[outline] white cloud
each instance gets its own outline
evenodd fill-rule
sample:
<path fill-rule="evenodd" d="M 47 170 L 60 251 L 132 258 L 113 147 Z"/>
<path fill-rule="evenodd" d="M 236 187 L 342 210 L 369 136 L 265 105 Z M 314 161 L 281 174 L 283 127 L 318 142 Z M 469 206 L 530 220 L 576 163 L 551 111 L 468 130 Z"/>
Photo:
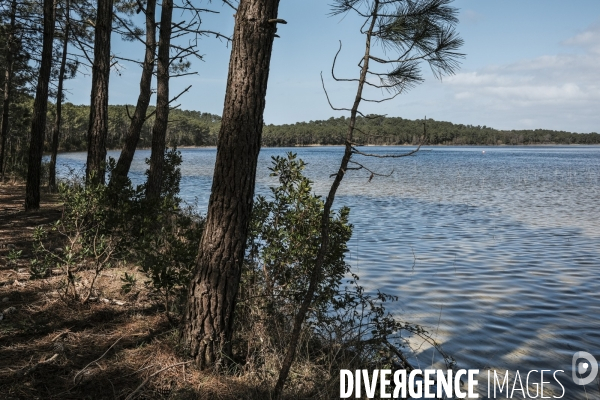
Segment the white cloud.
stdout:
<path fill-rule="evenodd" d="M 562 42 L 563 45 L 570 46 L 576 46 L 585 48 L 592 52 L 596 53 L 600 53 L 600 25 L 594 25 L 583 32 L 577 35 Z"/>
<path fill-rule="evenodd" d="M 600 99 L 600 26 L 593 26 L 583 32 L 562 42 L 566 46 L 581 48 L 583 52 L 565 53 L 525 59 L 515 63 L 503 65 L 491 65 L 476 71 L 461 72 L 444 80 L 444 85 L 450 92 L 455 102 L 453 106 L 472 111 L 465 115 L 473 116 L 475 112 L 491 125 L 502 129 L 535 127 L 587 132 L 592 131 L 600 131 Z"/>
<path fill-rule="evenodd" d="M 460 92 L 456 94 L 455 93 L 455 98 L 460 99 L 468 99 L 474 97 L 475 94 L 471 92 L 466 92 L 466 91 L 464 92 Z"/>
<path fill-rule="evenodd" d="M 489 72 L 490 73 L 482 72 L 467 72 L 465 73 L 460 73 L 456 75 L 445 78 L 445 82 L 446 82 L 452 85 L 475 86 L 500 86 L 524 83 L 532 79 L 525 76 L 512 76 Z"/>

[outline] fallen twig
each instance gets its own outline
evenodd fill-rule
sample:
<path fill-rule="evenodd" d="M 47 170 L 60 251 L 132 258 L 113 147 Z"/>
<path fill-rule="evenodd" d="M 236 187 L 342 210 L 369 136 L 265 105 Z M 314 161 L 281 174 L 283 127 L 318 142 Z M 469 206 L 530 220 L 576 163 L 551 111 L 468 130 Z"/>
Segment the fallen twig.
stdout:
<path fill-rule="evenodd" d="M 83 372 L 92 364 L 100 360 L 117 344 L 123 337 L 121 337 L 115 341 L 99 358 L 89 363 L 81 370 L 74 376 L 73 380 L 76 385 L 77 383 L 76 378 Z"/>
<path fill-rule="evenodd" d="M 189 360 L 191 361 L 182 362 L 171 365 L 164 368 L 152 374 L 145 379 L 131 394 L 127 396 L 125 400 L 132 400 L 136 394 L 138 392 L 148 383 L 151 378 L 164 371 L 173 367 L 179 366 L 180 365 L 184 365 L 193 362 L 193 360 Z"/>
<path fill-rule="evenodd" d="M 143 367 L 127 375 L 123 376 L 124 377 L 128 377 L 136 374 L 147 369 L 151 368 L 155 366 L 155 364 L 150 364 L 150 365 Z"/>
<path fill-rule="evenodd" d="M 18 373 L 20 376 L 24 376 L 34 371 L 41 365 L 49 363 L 56 359 L 58 356 L 58 354 L 54 354 L 53 356 L 46 360 L 41 361 L 29 368 L 26 368 Z"/>
<path fill-rule="evenodd" d="M 64 335 L 70 332 L 70 329 L 67 329 L 61 332 L 57 335 L 51 340 L 53 342 L 57 340 L 63 336 Z"/>

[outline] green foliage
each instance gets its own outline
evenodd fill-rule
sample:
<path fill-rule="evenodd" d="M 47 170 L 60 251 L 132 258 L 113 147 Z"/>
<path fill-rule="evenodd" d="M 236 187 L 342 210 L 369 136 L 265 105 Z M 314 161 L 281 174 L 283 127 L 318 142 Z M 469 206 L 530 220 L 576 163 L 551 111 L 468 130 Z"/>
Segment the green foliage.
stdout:
<path fill-rule="evenodd" d="M 174 109 L 170 111 L 170 119 L 167 131 L 166 139 L 168 147 L 185 146 L 197 146 L 216 145 L 217 136 L 220 126 L 221 117 L 212 114 Z M 89 106 L 64 103 L 62 111 L 62 124 L 59 151 L 81 151 L 86 150 L 87 146 L 86 138 L 89 119 Z M 111 149 L 121 148 L 129 127 L 130 121 L 129 115 L 133 113 L 135 106 L 110 105 L 108 112 L 108 134 L 106 146 Z M 151 146 L 152 128 L 154 121 L 154 107 L 150 106 L 147 112 L 149 117 L 143 125 L 138 146 L 143 149 Z"/>
<path fill-rule="evenodd" d="M 168 149 L 165 154 L 163 187 L 159 201 L 151 204 L 145 198 L 143 185 L 134 188 L 129 180 L 107 185 L 85 185 L 78 177 L 59 182 L 58 192 L 64 206 L 62 218 L 50 228 L 50 232 L 56 232 L 67 241 L 63 252 L 50 251 L 45 244 L 48 232 L 42 228 L 36 229 L 36 256 L 31 266 L 32 277 L 39 278 L 47 276 L 52 268 L 59 268 L 65 275 L 65 293 L 86 301 L 90 297 L 95 279 L 102 269 L 110 267 L 120 261 L 134 262 L 149 278 L 148 285 L 163 296 L 165 307 L 170 310 L 170 300 L 179 295 L 189 279 L 189 275 L 194 263 L 202 227 L 202 220 L 191 208 L 181 209 L 178 195 L 179 191 L 181 154 L 175 149 Z M 94 270 L 94 277 L 85 295 L 76 290 L 77 271 L 88 269 Z M 123 279 L 123 292 L 130 292 L 136 283 L 134 276 L 126 274 Z M 109 175 L 116 163 L 111 158 L 108 163 Z"/>
<path fill-rule="evenodd" d="M 320 243 L 320 228 L 324 207 L 324 200 L 312 193 L 311 183 L 303 174 L 305 163 L 289 152 L 286 157 L 273 157 L 272 175 L 278 178 L 279 186 L 271 188 L 270 199 L 259 197 L 254 206 L 246 258 L 236 313 L 235 354 L 246 370 L 257 374 L 257 378 L 266 381 L 273 378 L 273 370 L 278 371 L 290 339 L 292 322 L 306 294 Z M 422 327 L 398 320 L 385 309 L 389 302 L 398 301 L 397 297 L 378 292 L 374 294 L 366 292 L 358 283 L 358 276 L 352 273 L 344 258 L 348 249 L 347 245 L 352 233 L 352 226 L 348 223 L 349 209 L 343 208 L 330 215 L 329 246 L 319 283 L 302 334 L 298 349 L 305 349 L 298 353 L 295 368 L 319 367 L 322 374 L 318 378 L 323 385 L 339 381 L 339 368 L 410 368 L 401 350 L 403 343 L 401 333 L 420 336 L 442 351 Z M 452 359 L 442 353 L 451 367 Z"/>
<path fill-rule="evenodd" d="M 600 134 L 596 133 L 583 134 L 545 129 L 527 130 L 498 130 L 487 126 L 456 124 L 449 122 L 427 119 L 425 143 L 432 145 L 516 145 L 539 144 L 600 144 Z M 282 125 L 266 125 L 263 130 L 263 146 L 300 146 L 312 144 L 329 145 L 343 145 L 349 124 L 349 119 L 344 117 Z M 356 127 L 361 130 L 355 132 L 355 141 L 360 144 L 383 145 L 416 145 L 424 133 L 423 120 L 411 120 L 398 117 L 371 116 L 357 118 Z"/>
<path fill-rule="evenodd" d="M 140 269 L 149 277 L 148 285 L 163 296 L 166 310 L 177 311 L 183 300 L 182 296 L 194 267 L 204 220 L 189 206 L 181 209 L 181 201 L 179 197 L 181 174 L 179 167 L 182 161 L 181 153 L 176 149 L 166 149 L 163 167 L 163 180 L 160 199 L 152 205 L 143 195 L 145 188 L 142 184 L 134 192 L 129 181 L 117 191 L 125 198 L 127 203 L 135 206 L 129 214 L 130 224 L 129 231 L 132 239 L 129 243 L 130 258 L 140 265 Z M 114 163 L 109 163 L 109 170 Z M 180 300 L 172 303 L 173 299 Z"/>
<path fill-rule="evenodd" d="M 311 181 L 302 175 L 305 165 L 303 161 L 297 159 L 295 154 L 288 153 L 287 157 L 274 157 L 270 176 L 278 176 L 279 186 L 271 188 L 273 200 L 268 201 L 260 195 L 255 203 L 249 241 L 249 258 L 252 271 L 256 276 L 252 278 L 265 289 L 264 296 L 280 298 L 284 301 L 277 306 L 279 311 L 287 310 L 290 316 L 294 314 L 306 291 L 313 264 L 317 254 L 321 240 L 320 229 L 324 203 L 319 197 L 312 194 Z M 342 279 L 349 269 L 344 259 L 352 229 L 348 222 L 349 208 L 343 208 L 331 216 L 329 249 L 324 266 L 323 276 L 316 292 L 314 305 L 322 313 L 326 312 L 329 304 L 337 291 Z"/>
<path fill-rule="evenodd" d="M 102 270 L 111 267 L 116 259 L 124 253 L 123 230 L 119 223 L 123 215 L 114 211 L 110 206 L 108 192 L 103 186 L 85 185 L 77 180 L 69 182 L 59 182 L 58 191 L 59 196 L 64 205 L 62 217 L 47 230 L 39 226 L 34 233 L 34 252 L 36 256 L 32 261 L 30 269 L 32 278 L 45 278 L 55 267 L 65 275 L 64 290 L 65 296 L 69 296 L 86 302 L 92 294 L 94 282 Z M 78 288 L 76 284 L 78 277 L 76 273 L 81 270 L 90 270 L 94 271 L 93 279 L 87 288 Z M 65 244 L 64 248 L 48 249 L 46 243 L 49 233 L 53 233 L 57 236 L 64 238 Z"/>
<path fill-rule="evenodd" d="M 123 293 L 128 293 L 132 291 L 132 290 L 135 286 L 137 282 L 137 280 L 134 275 L 131 275 L 126 272 L 125 272 L 123 277 L 120 278 L 123 283 L 121 289 Z"/>
<path fill-rule="evenodd" d="M 167 207 L 170 206 L 175 209 L 179 207 L 181 200 L 178 196 L 180 191 L 181 172 L 179 167 L 182 162 L 181 152 L 174 148 L 172 149 L 166 149 L 165 152 L 163 168 L 163 180 L 161 190 L 161 199 L 169 204 L 164 204 L 163 207 Z M 145 161 L 148 166 L 150 163 L 150 159 L 146 159 Z M 148 176 L 148 170 L 145 175 Z"/>
<path fill-rule="evenodd" d="M 145 215 L 140 231 L 132 248 L 142 270 L 150 279 L 147 283 L 164 298 L 166 311 L 176 311 L 183 300 L 182 296 L 189 281 L 194 267 L 203 226 L 203 220 L 190 210 L 174 210 L 170 208 L 168 202 L 163 202 L 157 212 L 152 215 Z M 173 299 L 181 300 L 173 303 Z"/>
<path fill-rule="evenodd" d="M 16 251 L 18 250 L 12 249 L 11 249 L 8 254 L 6 258 L 7 258 L 7 266 L 16 269 L 18 264 L 18 260 L 20 259 L 22 254 L 22 250 Z"/>

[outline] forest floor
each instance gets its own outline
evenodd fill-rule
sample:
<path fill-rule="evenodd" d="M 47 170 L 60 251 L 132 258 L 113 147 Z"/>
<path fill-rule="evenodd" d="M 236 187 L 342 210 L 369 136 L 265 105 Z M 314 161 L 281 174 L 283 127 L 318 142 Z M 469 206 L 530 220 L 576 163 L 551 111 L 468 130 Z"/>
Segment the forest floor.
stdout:
<path fill-rule="evenodd" d="M 124 295 L 122 289 L 124 271 L 137 276 L 137 282 L 143 282 L 145 277 L 133 266 L 125 265 L 103 271 L 96 281 L 92 298 L 85 304 L 64 294 L 65 276 L 61 269 L 53 270 L 48 278 L 32 280 L 29 272 L 33 253 L 33 232 L 37 226 L 50 224 L 61 217 L 61 205 L 57 197 L 43 193 L 40 210 L 33 212 L 23 211 L 24 185 L 0 184 L 0 392 L 2 399 L 219 399 L 269 399 L 269 394 L 261 389 L 261 382 L 251 382 L 246 378 L 217 376 L 197 370 L 186 357 L 180 353 L 178 345 L 178 329 L 167 319 L 160 299 L 148 291 L 143 284 L 137 284 L 134 290 Z M 84 272 L 77 273 L 81 278 L 77 285 L 84 291 L 93 273 Z M 49 236 L 47 246 L 61 247 L 61 236 Z M 19 260 L 11 261 L 8 254 L 20 252 Z"/>

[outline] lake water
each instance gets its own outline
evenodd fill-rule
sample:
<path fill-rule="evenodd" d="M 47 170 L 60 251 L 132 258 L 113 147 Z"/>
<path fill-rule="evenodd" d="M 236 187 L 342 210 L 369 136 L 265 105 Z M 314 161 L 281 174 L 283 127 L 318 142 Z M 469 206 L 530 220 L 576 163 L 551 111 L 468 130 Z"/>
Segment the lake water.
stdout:
<path fill-rule="evenodd" d="M 336 206 L 349 205 L 354 231 L 348 259 L 366 287 L 381 290 L 401 297 L 392 310 L 403 320 L 425 325 L 448 353 L 454 356 L 460 368 L 508 370 L 565 370 L 557 375 L 566 389 L 565 399 L 600 399 L 597 382 L 584 387 L 574 385 L 571 378 L 571 358 L 579 349 L 600 357 L 600 147 L 552 147 L 427 147 L 414 156 L 399 159 L 381 158 L 362 159 L 370 169 L 382 173 L 395 172 L 388 178 L 375 178 L 368 183 L 369 172 L 351 172 L 343 182 L 336 201 Z M 276 180 L 268 176 L 271 156 L 293 151 L 308 164 L 306 173 L 313 180 L 316 193 L 325 194 L 332 179 L 328 176 L 337 170 L 343 149 L 339 147 L 316 148 L 266 148 L 261 151 L 257 176 L 257 192 L 265 195 Z M 216 149 L 183 149 L 181 195 L 187 202 L 196 199 L 200 211 L 205 212 L 210 192 Z M 424 368 L 440 362 L 440 357 L 416 340 L 412 340 L 412 360 Z M 85 158 L 84 152 L 59 155 L 59 171 L 66 171 L 66 166 L 81 168 Z M 138 151 L 132 167 L 133 180 L 141 183 L 149 151 Z M 367 147 L 372 153 L 385 154 L 405 150 L 391 147 Z M 486 378 L 482 374 L 478 382 L 485 393 Z M 514 398 L 523 398 L 518 390 Z"/>

